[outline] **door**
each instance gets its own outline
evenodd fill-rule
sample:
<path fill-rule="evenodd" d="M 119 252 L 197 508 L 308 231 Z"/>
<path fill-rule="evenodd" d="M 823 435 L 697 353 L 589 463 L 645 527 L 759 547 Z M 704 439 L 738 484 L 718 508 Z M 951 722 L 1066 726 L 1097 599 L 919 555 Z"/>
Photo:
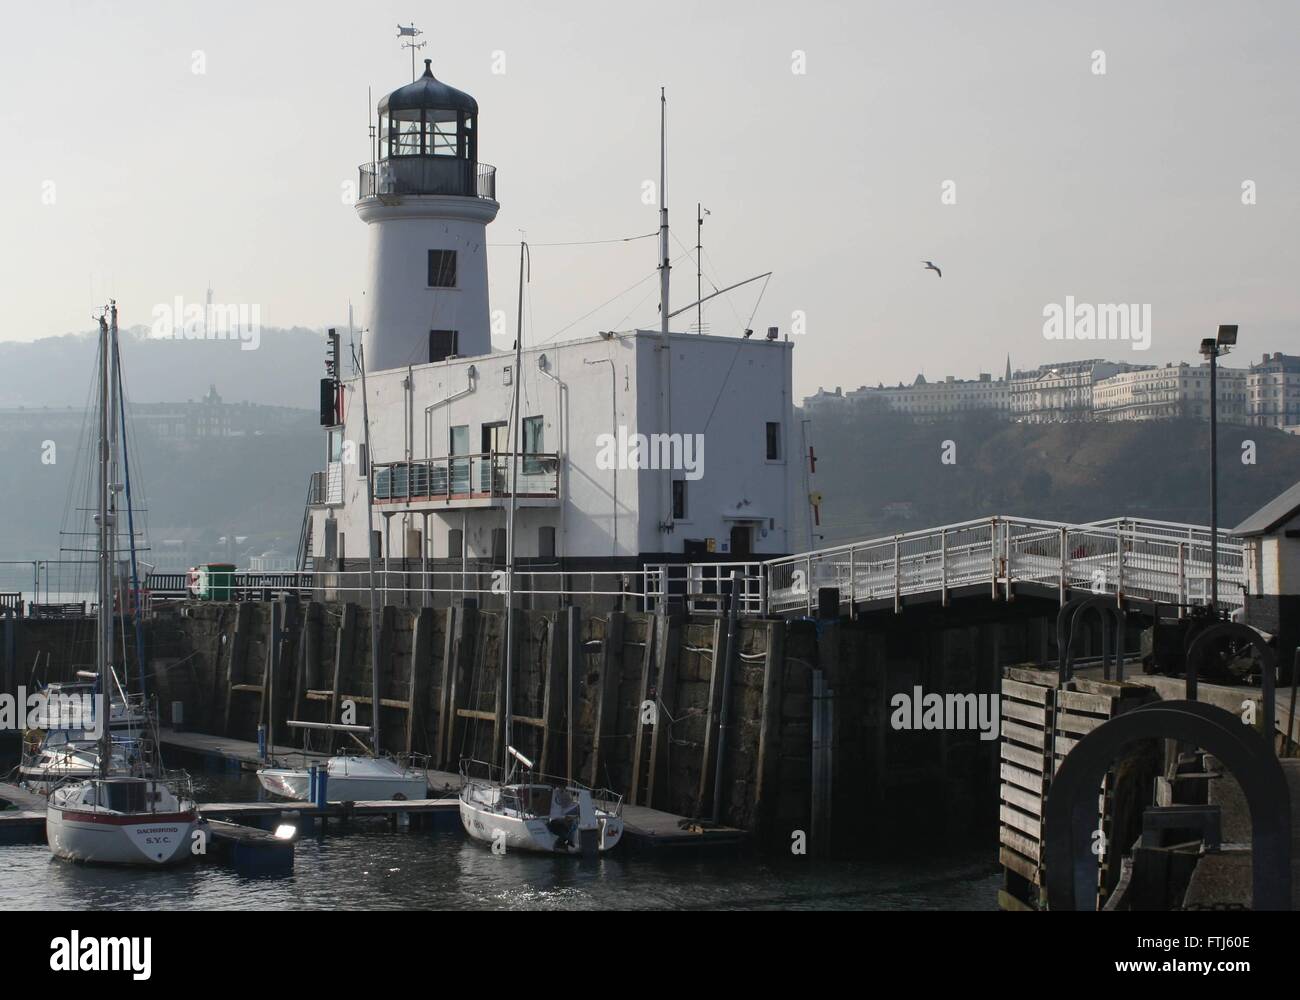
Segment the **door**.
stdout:
<path fill-rule="evenodd" d="M 509 467 L 508 444 L 508 422 L 500 422 L 481 425 L 481 452 L 490 457 L 483 460 L 480 489 L 495 494 L 505 493 L 508 480 Z"/>
<path fill-rule="evenodd" d="M 753 528 L 749 525 L 736 525 L 731 528 L 730 535 L 730 553 L 733 561 L 746 561 L 752 556 L 752 536 Z"/>

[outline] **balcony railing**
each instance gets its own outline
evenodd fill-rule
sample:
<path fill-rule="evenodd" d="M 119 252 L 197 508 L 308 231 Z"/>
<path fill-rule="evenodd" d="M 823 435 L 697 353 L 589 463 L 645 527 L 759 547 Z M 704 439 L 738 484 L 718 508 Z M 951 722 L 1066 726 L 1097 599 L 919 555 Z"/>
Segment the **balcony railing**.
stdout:
<path fill-rule="evenodd" d="M 495 166 L 451 157 L 427 156 L 407 156 L 367 163 L 360 166 L 359 198 L 412 195 L 451 195 L 495 200 Z"/>
<path fill-rule="evenodd" d="M 342 503 L 343 496 L 342 481 L 342 464 L 338 462 L 330 462 L 326 470 L 312 473 L 310 483 L 308 503 L 313 506 L 336 505 Z"/>
<path fill-rule="evenodd" d="M 376 503 L 422 501 L 489 500 L 510 496 L 512 454 L 506 453 L 483 453 L 408 462 L 376 463 L 373 470 L 372 497 Z M 518 479 L 516 496 L 528 498 L 558 499 L 558 455 L 553 453 L 520 453 L 518 457 Z"/>

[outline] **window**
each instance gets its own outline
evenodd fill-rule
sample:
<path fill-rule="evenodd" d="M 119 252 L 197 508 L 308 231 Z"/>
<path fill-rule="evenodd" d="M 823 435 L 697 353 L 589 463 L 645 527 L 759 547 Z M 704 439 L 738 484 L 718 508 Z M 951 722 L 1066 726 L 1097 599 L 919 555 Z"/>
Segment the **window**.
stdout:
<path fill-rule="evenodd" d="M 428 287 L 456 288 L 456 251 L 448 250 L 428 250 Z"/>
<path fill-rule="evenodd" d="M 429 362 L 437 362 L 458 354 L 458 332 L 451 330 L 429 330 Z"/>
<path fill-rule="evenodd" d="M 505 565 L 506 561 L 507 537 L 507 530 L 504 528 L 497 528 L 492 530 L 492 560 L 494 565 Z"/>
<path fill-rule="evenodd" d="M 522 452 L 525 457 L 521 467 L 524 475 L 536 475 L 542 471 L 542 464 L 538 459 L 528 457 L 540 455 L 543 451 L 543 434 L 544 418 L 540 416 L 522 418 Z"/>
<path fill-rule="evenodd" d="M 779 461 L 781 457 L 780 450 L 780 430 L 781 426 L 779 422 L 766 422 L 766 458 L 770 461 Z"/>
<path fill-rule="evenodd" d="M 538 547 L 538 556 L 542 559 L 554 560 L 556 553 L 555 543 L 556 539 L 556 529 L 552 526 L 543 526 L 539 528 Z"/>
<path fill-rule="evenodd" d="M 470 492 L 470 458 L 453 457 L 449 462 L 450 487 L 448 491 L 452 494 L 462 495 Z M 456 425 L 449 428 L 449 456 L 467 456 L 469 452 L 469 425 Z"/>
<path fill-rule="evenodd" d="M 450 529 L 448 533 L 448 558 L 461 558 L 463 555 L 463 533 L 462 529 Z"/>
<path fill-rule="evenodd" d="M 672 483 L 672 515 L 674 520 L 685 520 L 687 516 L 686 489 L 686 480 L 675 479 Z"/>

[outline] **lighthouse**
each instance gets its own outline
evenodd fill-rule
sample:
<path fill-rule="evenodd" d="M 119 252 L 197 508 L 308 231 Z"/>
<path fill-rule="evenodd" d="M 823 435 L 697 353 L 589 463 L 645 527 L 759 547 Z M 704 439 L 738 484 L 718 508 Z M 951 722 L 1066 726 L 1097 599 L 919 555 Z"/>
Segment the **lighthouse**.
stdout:
<path fill-rule="evenodd" d="M 364 339 L 367 370 L 379 371 L 491 353 L 488 297 L 486 228 L 500 208 L 495 198 L 495 167 L 478 162 L 478 106 L 475 98 L 436 79 L 427 59 L 423 75 L 379 100 L 376 160 L 361 167 L 357 214 L 369 227 L 367 327 Z"/>

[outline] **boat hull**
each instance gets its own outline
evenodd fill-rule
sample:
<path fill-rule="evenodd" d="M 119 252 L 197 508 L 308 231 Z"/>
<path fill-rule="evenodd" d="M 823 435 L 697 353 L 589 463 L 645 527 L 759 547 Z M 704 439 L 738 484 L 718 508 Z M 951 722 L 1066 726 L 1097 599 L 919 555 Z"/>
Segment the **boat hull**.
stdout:
<path fill-rule="evenodd" d="M 329 802 L 384 801 L 425 799 L 428 793 L 428 782 L 424 773 L 401 768 L 385 760 L 367 760 L 363 758 L 331 758 L 329 762 L 326 795 Z M 258 771 L 259 782 L 268 793 L 297 801 L 308 801 L 310 797 L 310 773 L 304 768 L 263 768 Z"/>
<path fill-rule="evenodd" d="M 461 795 L 459 807 L 463 827 L 471 838 L 506 851 L 519 850 L 537 853 L 580 855 L 583 851 L 580 835 L 572 837 L 556 834 L 546 819 L 539 817 L 525 817 L 496 810 L 473 801 L 472 793 Z M 594 831 L 594 849 L 601 854 L 614 849 L 621 840 L 623 825 L 622 818 L 598 812 Z"/>
<path fill-rule="evenodd" d="M 201 822 L 194 809 L 172 814 L 127 815 L 63 809 L 47 807 L 47 839 L 52 853 L 61 859 L 88 863 L 161 867 L 187 862 L 192 856 L 193 833 Z"/>

